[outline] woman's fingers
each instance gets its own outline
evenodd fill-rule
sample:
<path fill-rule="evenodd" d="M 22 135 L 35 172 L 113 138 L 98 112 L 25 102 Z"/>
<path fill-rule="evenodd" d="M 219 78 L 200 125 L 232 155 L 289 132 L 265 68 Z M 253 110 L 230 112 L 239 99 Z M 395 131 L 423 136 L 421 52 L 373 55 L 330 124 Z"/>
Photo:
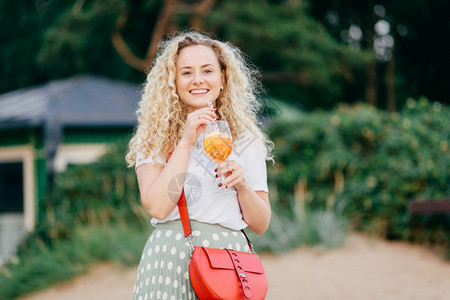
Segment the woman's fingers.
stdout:
<path fill-rule="evenodd" d="M 246 182 L 244 170 L 240 164 L 234 161 L 227 161 L 220 164 L 219 165 L 217 172 L 218 177 L 224 175 L 225 179 L 221 182 L 222 186 L 228 188 L 242 184 Z"/>
<path fill-rule="evenodd" d="M 196 140 L 200 133 L 199 131 L 202 127 L 210 122 L 217 120 L 217 116 L 215 113 L 215 108 L 202 108 L 188 114 L 182 139 L 183 138 L 190 143 L 193 144 Z"/>
<path fill-rule="evenodd" d="M 191 113 L 190 116 L 193 120 L 197 120 L 195 119 L 202 120 L 209 121 L 209 122 L 217 120 L 217 116 L 215 112 L 215 108 L 201 108 Z"/>

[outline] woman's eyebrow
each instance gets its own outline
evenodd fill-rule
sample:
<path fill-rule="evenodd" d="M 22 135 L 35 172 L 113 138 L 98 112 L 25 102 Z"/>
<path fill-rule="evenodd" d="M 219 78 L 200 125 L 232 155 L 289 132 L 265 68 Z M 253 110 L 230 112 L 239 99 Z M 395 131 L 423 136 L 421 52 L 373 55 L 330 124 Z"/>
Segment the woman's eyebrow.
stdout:
<path fill-rule="evenodd" d="M 183 66 L 179 68 L 180 70 L 185 69 L 190 69 L 194 67 L 191 66 Z M 214 65 L 211 64 L 204 64 L 206 65 L 202 65 L 201 68 L 212 66 Z"/>

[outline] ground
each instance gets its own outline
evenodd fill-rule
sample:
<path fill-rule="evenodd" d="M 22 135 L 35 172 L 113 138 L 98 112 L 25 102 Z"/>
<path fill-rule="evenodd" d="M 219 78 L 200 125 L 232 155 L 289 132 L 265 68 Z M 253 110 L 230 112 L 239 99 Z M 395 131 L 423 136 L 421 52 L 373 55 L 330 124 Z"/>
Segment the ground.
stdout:
<path fill-rule="evenodd" d="M 372 238 L 359 234 L 351 234 L 344 245 L 340 248 L 323 252 L 309 248 L 298 248 L 280 256 L 272 254 L 260 254 L 270 282 L 267 300 L 302 299 L 383 299 L 404 300 L 424 299 L 445 300 L 450 298 L 450 262 L 425 247 L 399 242 L 389 242 Z M 58 299 L 71 300 L 80 299 L 115 300 L 130 299 L 134 282 L 136 266 L 128 268 L 110 263 L 96 265 L 90 272 L 69 282 L 57 285 L 47 290 L 30 295 L 20 300 L 54 300 Z"/>

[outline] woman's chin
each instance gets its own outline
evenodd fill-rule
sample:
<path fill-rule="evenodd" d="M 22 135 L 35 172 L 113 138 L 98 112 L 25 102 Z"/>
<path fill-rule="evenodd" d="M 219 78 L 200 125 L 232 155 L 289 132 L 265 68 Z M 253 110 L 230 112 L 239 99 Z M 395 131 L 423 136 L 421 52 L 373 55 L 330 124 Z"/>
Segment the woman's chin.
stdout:
<path fill-rule="evenodd" d="M 198 109 L 206 107 L 208 107 L 211 100 L 207 98 L 203 98 L 205 99 L 196 99 L 192 101 L 188 104 L 191 108 L 195 110 Z"/>

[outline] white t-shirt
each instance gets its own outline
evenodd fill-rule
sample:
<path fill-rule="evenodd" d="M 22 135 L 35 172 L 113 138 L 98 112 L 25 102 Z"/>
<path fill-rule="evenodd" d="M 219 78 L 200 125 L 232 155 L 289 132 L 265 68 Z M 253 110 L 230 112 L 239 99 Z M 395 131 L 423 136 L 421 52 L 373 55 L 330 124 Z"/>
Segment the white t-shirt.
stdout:
<path fill-rule="evenodd" d="M 200 136 L 195 145 L 190 148 L 190 156 L 184 182 L 184 190 L 190 219 L 205 223 L 216 224 L 235 230 L 240 230 L 248 226 L 243 219 L 237 197 L 237 193 L 234 187 L 224 190 L 217 185 L 221 182 L 221 178 L 215 178 L 215 168 L 217 168 L 217 163 L 208 158 L 203 149 L 202 142 L 202 137 Z M 228 159 L 236 161 L 240 163 L 244 169 L 247 183 L 251 187 L 256 191 L 263 191 L 268 192 L 266 166 L 264 155 L 262 150 L 255 146 L 251 138 L 241 138 L 235 141 L 235 146 Z M 155 162 L 164 165 L 167 163 L 163 157 L 157 157 L 154 162 L 150 156 L 146 159 L 141 159 L 145 156 L 141 153 L 137 153 L 136 168 L 145 163 L 151 163 Z M 159 223 L 180 219 L 177 205 L 170 214 L 165 218 L 161 220 L 152 218 L 151 222 L 154 226 Z M 178 194 L 180 183 L 176 180 L 183 177 L 183 175 L 176 177 L 169 184 L 168 193 Z"/>

